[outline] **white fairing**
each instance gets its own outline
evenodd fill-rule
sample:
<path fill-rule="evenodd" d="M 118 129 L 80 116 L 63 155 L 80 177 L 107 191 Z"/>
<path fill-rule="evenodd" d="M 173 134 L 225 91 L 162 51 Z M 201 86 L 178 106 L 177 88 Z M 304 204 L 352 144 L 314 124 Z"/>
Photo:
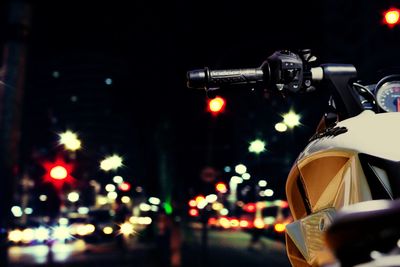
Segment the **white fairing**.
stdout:
<path fill-rule="evenodd" d="M 337 124 L 337 127 L 346 127 L 348 131 L 337 136 L 330 136 L 321 138 L 310 142 L 304 150 L 299 156 L 298 160 L 305 158 L 314 153 L 322 151 L 327 151 L 331 149 L 340 150 L 351 150 L 359 153 L 363 153 L 390 160 L 396 161 L 400 161 L 400 112 L 392 113 L 384 113 L 376 114 L 371 111 L 364 111 L 358 116 L 342 121 Z"/>
<path fill-rule="evenodd" d="M 400 162 L 400 112 L 375 114 L 371 111 L 364 111 L 360 115 L 340 122 L 332 129 L 320 134 L 318 138 L 310 142 L 299 156 L 288 176 L 286 187 L 287 198 L 295 221 L 286 227 L 287 240 L 286 244 L 289 258 L 293 266 L 320 266 L 316 263 L 320 260 L 319 253 L 324 252 L 325 243 L 323 242 L 324 232 L 321 222 L 325 225 L 334 215 L 335 211 L 348 206 L 373 199 L 372 191 L 359 158 L 360 153 L 392 161 Z M 377 179 L 391 198 L 393 194 L 393 190 L 386 170 L 372 164 L 368 166 L 374 171 Z M 340 131 L 342 126 L 348 131 Z"/>

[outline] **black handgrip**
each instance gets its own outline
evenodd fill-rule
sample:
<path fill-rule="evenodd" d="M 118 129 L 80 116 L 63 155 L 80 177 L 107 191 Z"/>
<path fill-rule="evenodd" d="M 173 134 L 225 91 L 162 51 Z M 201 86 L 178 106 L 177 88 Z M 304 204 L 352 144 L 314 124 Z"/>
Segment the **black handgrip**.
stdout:
<path fill-rule="evenodd" d="M 215 88 L 232 85 L 253 85 L 264 82 L 264 71 L 260 68 L 236 69 L 214 70 L 210 70 L 206 67 L 205 69 L 195 70 L 187 72 L 187 79 L 189 88 L 203 89 Z"/>

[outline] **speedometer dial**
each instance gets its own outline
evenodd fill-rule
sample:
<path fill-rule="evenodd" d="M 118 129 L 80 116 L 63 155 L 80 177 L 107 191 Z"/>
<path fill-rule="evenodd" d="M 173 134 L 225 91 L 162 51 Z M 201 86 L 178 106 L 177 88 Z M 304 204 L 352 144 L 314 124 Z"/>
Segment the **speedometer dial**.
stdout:
<path fill-rule="evenodd" d="M 379 107 L 387 112 L 400 112 L 400 81 L 391 81 L 393 82 L 388 82 L 384 83 L 381 87 L 379 87 L 376 93 L 376 99 L 379 106 Z"/>

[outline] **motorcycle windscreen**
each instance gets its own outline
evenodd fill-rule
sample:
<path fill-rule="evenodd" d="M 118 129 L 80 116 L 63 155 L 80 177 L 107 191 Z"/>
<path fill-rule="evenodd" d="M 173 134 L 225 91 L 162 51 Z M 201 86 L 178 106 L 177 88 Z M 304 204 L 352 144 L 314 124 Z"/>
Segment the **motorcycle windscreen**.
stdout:
<path fill-rule="evenodd" d="M 287 234 L 291 240 L 288 246 L 293 242 L 307 263 L 311 266 L 315 263 L 317 256 L 324 248 L 323 234 L 325 228 L 320 225 L 322 217 L 325 222 L 331 221 L 325 218 L 333 218 L 333 211 L 348 205 L 362 201 L 371 200 L 371 192 L 356 153 L 349 151 L 324 151 L 303 159 L 294 167 L 289 175 L 286 187 L 288 201 L 291 208 L 292 214 L 297 221 L 287 227 Z M 291 260 L 295 258 L 295 252 L 292 256 L 289 251 L 294 251 L 293 248 L 288 247 L 288 255 Z"/>
<path fill-rule="evenodd" d="M 337 210 L 349 205 L 364 201 L 375 199 L 389 199 L 399 197 L 400 179 L 400 163 L 350 151 L 325 151 L 310 156 L 297 163 L 292 170 L 289 175 L 286 188 L 288 200 L 293 215 L 296 220 L 304 220 L 309 217 L 313 217 L 321 211 L 331 208 Z M 322 235 L 315 235 L 316 227 L 294 226 L 289 226 L 287 234 L 291 239 L 289 243 L 294 243 L 298 250 L 310 266 L 315 260 L 318 250 L 322 250 Z M 289 258 L 295 257 L 289 253 Z M 303 234 L 300 239 L 299 233 Z M 313 225 L 309 223 L 305 225 Z"/>
<path fill-rule="evenodd" d="M 357 154 L 350 151 L 328 151 L 315 154 L 303 160 L 297 164 L 299 175 L 297 184 L 298 190 L 302 192 L 306 201 L 308 213 L 314 213 L 324 209 L 333 207 L 337 209 L 346 206 L 363 201 L 372 200 L 371 190 L 362 168 Z"/>

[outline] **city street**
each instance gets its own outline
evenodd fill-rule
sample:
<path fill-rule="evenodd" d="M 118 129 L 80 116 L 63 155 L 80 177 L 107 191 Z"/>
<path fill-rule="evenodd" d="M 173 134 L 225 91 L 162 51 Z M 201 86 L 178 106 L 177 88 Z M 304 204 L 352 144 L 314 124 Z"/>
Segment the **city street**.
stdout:
<path fill-rule="evenodd" d="M 264 245 L 252 250 L 247 249 L 251 235 L 238 231 L 209 231 L 209 246 L 207 250 L 207 258 L 202 253 L 200 238 L 200 231 L 196 230 L 190 230 L 185 233 L 185 241 L 182 248 L 182 266 L 204 266 L 201 264 L 206 264 L 206 266 L 247 266 L 251 267 L 264 266 L 284 267 L 289 265 L 284 249 L 284 244 L 265 238 L 260 239 Z M 144 244 L 135 240 L 131 245 L 128 252 L 118 251 L 112 243 L 106 243 L 98 245 L 88 245 L 81 241 L 77 241 L 70 244 L 53 246 L 53 266 L 111 266 L 115 267 L 124 266 L 141 266 L 145 267 L 158 266 L 164 266 L 158 261 L 160 253 L 156 251 L 154 244 Z M 34 246 L 30 247 L 11 247 L 10 254 L 11 266 L 17 267 L 26 266 L 51 266 L 48 257 L 48 248 L 45 246 Z"/>
<path fill-rule="evenodd" d="M 400 3 L 393 1 L 253 1 L 158 1 L 58 1 L 0 0 L 0 267 L 285 267 L 322 264 L 324 256 L 335 257 L 344 266 L 356 265 L 341 258 L 343 253 L 351 261 L 366 261 L 390 252 L 400 236 L 389 215 L 376 225 L 368 224 L 374 231 L 359 240 L 348 242 L 341 239 L 359 225 L 357 218 L 363 218 L 365 210 L 357 206 L 365 201 L 375 224 L 375 214 L 386 215 L 387 205 L 370 205 L 370 201 L 399 198 L 400 135 Z M 356 245 L 355 254 L 348 244 Z M 348 215 L 352 228 L 346 224 Z"/>

